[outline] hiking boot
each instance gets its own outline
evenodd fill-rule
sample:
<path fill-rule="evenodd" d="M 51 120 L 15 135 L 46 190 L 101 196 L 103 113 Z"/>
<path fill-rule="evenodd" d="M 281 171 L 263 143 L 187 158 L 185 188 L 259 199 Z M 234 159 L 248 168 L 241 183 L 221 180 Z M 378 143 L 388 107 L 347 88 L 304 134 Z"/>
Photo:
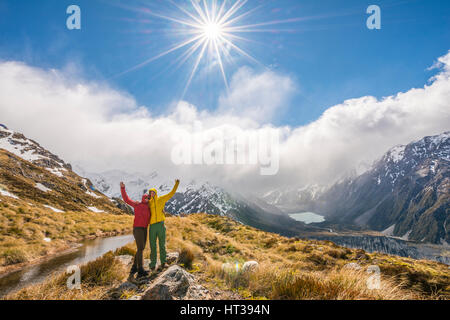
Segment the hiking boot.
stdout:
<path fill-rule="evenodd" d="M 167 266 L 167 264 L 166 263 L 162 263 L 160 266 L 161 271 L 162 270 L 166 268 Z"/>
<path fill-rule="evenodd" d="M 138 273 L 137 277 L 140 278 L 144 277 L 148 277 L 149 275 L 149 273 L 145 270 L 139 270 Z"/>
<path fill-rule="evenodd" d="M 133 265 L 130 271 L 130 275 L 134 275 L 137 271 L 138 273 L 137 267 Z"/>

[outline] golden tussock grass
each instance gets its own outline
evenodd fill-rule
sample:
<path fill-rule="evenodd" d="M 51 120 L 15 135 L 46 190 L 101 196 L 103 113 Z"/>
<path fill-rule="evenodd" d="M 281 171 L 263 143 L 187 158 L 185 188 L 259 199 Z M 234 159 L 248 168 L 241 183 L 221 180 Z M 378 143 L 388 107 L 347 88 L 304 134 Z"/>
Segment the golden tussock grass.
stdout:
<path fill-rule="evenodd" d="M 329 241 L 318 241 L 284 237 L 252 228 L 223 217 L 203 214 L 196 214 L 185 217 L 170 217 L 166 219 L 168 251 L 178 251 L 187 269 L 196 275 L 202 285 L 211 290 L 219 290 L 223 292 L 234 292 L 244 299 L 287 299 L 298 300 L 302 299 L 359 300 L 450 299 L 450 277 L 447 266 L 436 262 L 417 260 L 344 248 Z M 43 284 L 27 289 L 7 298 L 21 299 L 26 298 L 36 299 L 58 297 L 58 295 L 46 292 L 57 287 L 63 299 L 90 299 L 105 298 L 105 293 L 112 288 L 112 282 L 91 281 L 84 284 L 85 294 L 68 292 L 55 284 L 55 277 Z M 370 289 L 367 282 L 374 278 L 374 273 L 367 273 L 370 265 L 378 265 L 381 271 L 379 289 Z M 242 264 L 250 260 L 256 260 L 260 266 L 253 272 L 242 272 Z M 135 251 L 135 244 L 130 244 L 114 252 L 118 255 L 127 254 L 133 255 Z M 98 266 L 91 264 L 88 274 L 92 274 L 94 279 L 101 279 Z M 118 280 L 122 274 L 114 275 L 111 269 L 106 268 L 106 278 Z M 240 268 L 227 270 L 222 267 L 225 262 L 233 266 L 237 263 Z M 360 271 L 348 267 L 350 263 L 360 265 Z M 148 259 L 149 251 L 147 245 L 144 255 Z M 124 277 L 127 272 L 113 264 L 122 270 Z"/>
<path fill-rule="evenodd" d="M 128 271 L 119 261 L 115 259 L 115 255 L 111 251 L 96 260 L 81 266 L 80 270 L 81 276 L 81 289 L 69 289 L 67 285 L 67 281 L 70 275 L 63 273 L 58 274 L 51 277 L 41 284 L 33 285 L 20 290 L 17 292 L 6 296 L 4 300 L 95 300 L 105 298 L 109 290 L 114 286 L 124 281 L 128 275 Z"/>

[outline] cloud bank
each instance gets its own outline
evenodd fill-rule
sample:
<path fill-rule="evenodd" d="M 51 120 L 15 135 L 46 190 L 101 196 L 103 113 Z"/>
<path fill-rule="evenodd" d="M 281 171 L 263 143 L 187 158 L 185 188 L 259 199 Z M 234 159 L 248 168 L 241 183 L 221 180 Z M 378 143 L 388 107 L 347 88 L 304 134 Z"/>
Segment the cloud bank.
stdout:
<path fill-rule="evenodd" d="M 155 116 L 144 106 L 139 106 L 133 97 L 105 85 L 71 78 L 69 74 L 56 70 L 44 70 L 13 61 L 0 63 L 0 122 L 40 143 L 69 162 L 80 164 L 88 170 L 98 172 L 114 169 L 147 173 L 156 171 L 171 178 L 177 176 L 187 179 L 206 180 L 236 189 L 263 192 L 274 188 L 315 183 L 330 183 L 363 163 L 371 163 L 394 145 L 404 144 L 427 135 L 437 134 L 450 129 L 450 52 L 437 60 L 433 67 L 439 71 L 423 88 L 416 88 L 380 99 L 368 96 L 345 101 L 341 104 L 331 107 L 316 121 L 301 127 L 276 127 L 267 123 L 281 112 L 296 90 L 295 81 L 287 76 L 268 71 L 259 73 L 247 68 L 240 69 L 232 79 L 229 92 L 221 94 L 216 112 L 203 111 L 184 101 L 177 103 L 177 107 L 168 114 Z M 278 133 L 281 138 L 279 172 L 274 176 L 260 176 L 259 165 L 174 165 L 171 160 L 171 152 L 175 143 L 173 139 L 174 133 L 181 131 L 194 137 L 201 130 L 218 129 L 222 130 L 229 139 L 239 134 Z"/>

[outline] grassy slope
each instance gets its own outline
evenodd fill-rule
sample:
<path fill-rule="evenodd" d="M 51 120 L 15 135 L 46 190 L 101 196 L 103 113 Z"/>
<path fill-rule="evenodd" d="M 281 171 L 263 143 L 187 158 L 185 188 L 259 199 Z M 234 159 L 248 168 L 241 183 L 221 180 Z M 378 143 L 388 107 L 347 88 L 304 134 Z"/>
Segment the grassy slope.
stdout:
<path fill-rule="evenodd" d="M 18 199 L 0 195 L 0 273 L 29 262 L 71 247 L 76 242 L 86 238 L 109 235 L 131 231 L 133 216 L 124 215 L 109 199 L 98 193 L 96 198 L 88 194 L 85 184 L 80 177 L 68 170 L 62 178 L 55 175 L 44 169 L 0 149 L 0 188 L 14 194 Z M 36 183 L 40 183 L 52 190 L 47 193 L 36 188 Z M 89 210 L 92 205 L 105 213 L 96 213 Z M 63 213 L 56 212 L 43 206 L 48 205 L 63 211 Z M 51 238 L 52 242 L 45 242 L 43 238 Z"/>
<path fill-rule="evenodd" d="M 416 260 L 381 254 L 369 254 L 361 250 L 353 250 L 337 246 L 331 242 L 303 240 L 294 238 L 287 238 L 239 224 L 232 220 L 217 216 L 201 214 L 184 217 L 168 217 L 167 222 L 167 246 L 170 251 L 183 251 L 192 253 L 194 261 L 189 271 L 195 274 L 201 284 L 212 290 L 233 291 L 247 299 L 450 299 L 450 277 L 448 266 L 436 262 Z M 98 261 L 88 265 L 82 273 L 83 292 L 68 291 L 65 287 L 66 275 L 57 275 L 43 284 L 26 288 L 7 298 L 12 299 L 93 299 L 108 298 L 108 291 L 126 279 L 127 272 L 122 265 L 112 262 L 110 253 Z M 221 266 L 224 262 L 241 263 L 249 260 L 257 260 L 260 264 L 259 270 L 251 274 L 236 272 L 224 273 Z M 369 276 L 366 270 L 369 265 L 379 265 L 381 270 L 381 290 L 369 290 L 365 284 Z M 118 254 L 133 254 L 135 250 L 134 243 L 120 250 Z M 347 264 L 353 262 L 360 264 L 363 270 L 356 271 L 343 267 Z M 106 277 L 99 278 L 99 270 L 104 270 Z M 133 295 L 133 292 L 126 292 L 123 298 Z M 145 254 L 148 258 L 148 247 Z"/>

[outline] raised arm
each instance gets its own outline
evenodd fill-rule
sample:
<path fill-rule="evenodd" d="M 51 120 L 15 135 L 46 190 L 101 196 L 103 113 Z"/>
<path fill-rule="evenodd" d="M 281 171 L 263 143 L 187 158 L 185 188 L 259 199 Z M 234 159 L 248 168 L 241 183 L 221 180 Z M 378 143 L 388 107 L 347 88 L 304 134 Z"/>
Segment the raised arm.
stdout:
<path fill-rule="evenodd" d="M 175 182 L 175 184 L 171 192 L 167 194 L 160 197 L 162 200 L 163 201 L 167 201 L 171 199 L 175 194 L 178 188 L 180 181 L 178 178 Z"/>
<path fill-rule="evenodd" d="M 124 202 L 133 207 L 133 208 L 137 206 L 139 203 L 134 201 L 129 198 L 127 194 L 125 189 L 125 185 L 121 182 L 120 186 L 121 188 L 121 194 Z"/>

